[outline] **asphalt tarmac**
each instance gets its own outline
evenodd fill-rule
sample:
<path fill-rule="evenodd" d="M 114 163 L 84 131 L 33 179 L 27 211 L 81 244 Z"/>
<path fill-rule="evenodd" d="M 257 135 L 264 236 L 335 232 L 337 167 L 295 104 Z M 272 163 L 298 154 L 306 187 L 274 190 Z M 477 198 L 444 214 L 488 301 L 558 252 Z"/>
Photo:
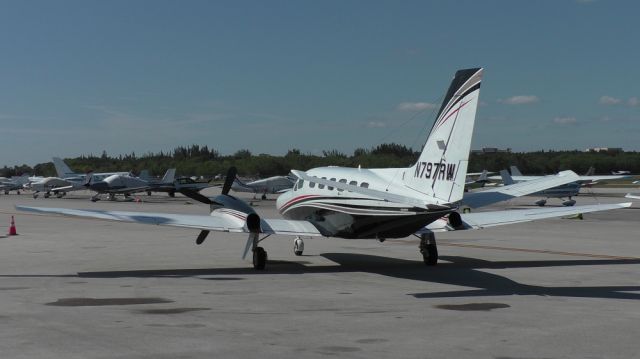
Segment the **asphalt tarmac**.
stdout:
<path fill-rule="evenodd" d="M 0 358 L 327 358 L 640 358 L 640 202 L 628 209 L 586 214 L 583 219 L 554 219 L 476 231 L 459 231 L 437 235 L 441 260 L 437 267 L 425 267 L 418 251 L 417 237 L 381 242 L 371 240 L 307 239 L 303 257 L 293 255 L 293 238 L 273 236 L 262 242 L 270 257 L 265 272 L 257 272 L 241 257 L 246 235 L 212 233 L 201 246 L 194 244 L 198 231 L 193 230 L 29 214 L 14 211 L 14 204 L 91 209 L 133 210 L 175 213 L 207 213 L 207 207 L 181 197 L 139 196 L 140 202 L 89 202 L 89 193 L 76 193 L 64 198 L 34 199 L 28 194 L 0 195 L 0 233 L 6 233 L 12 213 L 15 217 L 18 236 L 0 237 Z M 622 202 L 625 189 L 617 189 L 602 195 L 595 192 L 577 198 L 578 204 Z M 263 217 L 279 218 L 273 199 L 253 201 L 256 209 Z M 502 207 L 530 207 L 536 198 L 525 198 L 505 203 Z M 548 205 L 560 205 L 560 201 L 550 199 Z"/>

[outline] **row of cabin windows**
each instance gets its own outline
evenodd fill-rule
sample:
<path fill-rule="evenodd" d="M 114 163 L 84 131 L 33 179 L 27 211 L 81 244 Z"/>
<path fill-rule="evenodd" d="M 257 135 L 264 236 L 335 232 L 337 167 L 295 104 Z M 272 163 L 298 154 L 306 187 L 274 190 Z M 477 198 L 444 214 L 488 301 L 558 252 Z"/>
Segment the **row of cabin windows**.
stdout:
<path fill-rule="evenodd" d="M 304 180 L 298 180 L 295 185 L 294 187 L 294 191 L 300 189 L 304 187 Z M 366 182 L 362 182 L 361 184 L 360 182 L 360 187 L 364 188 L 368 188 L 369 184 Z M 358 186 L 358 182 L 356 181 L 351 181 L 350 180 L 349 185 Z M 315 182 L 309 182 L 309 187 L 311 188 L 315 188 L 316 184 Z M 319 190 L 320 189 L 324 189 L 326 185 L 322 184 L 317 184 Z M 347 184 L 347 179 L 340 179 L 338 182 Z M 326 186 L 329 191 L 333 191 L 334 187 L 330 186 Z M 336 181 L 336 178 L 331 178 L 330 181 Z M 345 190 L 340 189 L 336 189 L 340 192 L 341 192 Z M 322 179 L 327 179 L 326 177 L 322 177 Z"/>

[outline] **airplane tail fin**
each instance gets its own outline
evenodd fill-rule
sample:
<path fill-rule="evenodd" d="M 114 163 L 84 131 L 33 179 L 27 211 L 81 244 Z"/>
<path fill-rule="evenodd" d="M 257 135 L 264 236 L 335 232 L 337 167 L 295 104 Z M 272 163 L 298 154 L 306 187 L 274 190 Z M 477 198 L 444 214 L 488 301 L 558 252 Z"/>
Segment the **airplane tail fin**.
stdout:
<path fill-rule="evenodd" d="M 425 195 L 425 198 L 434 197 L 436 204 L 456 202 L 463 198 L 469 155 L 483 71 L 482 67 L 457 71 L 444 98 L 443 102 L 417 163 L 406 171 L 402 180 L 405 186 Z"/>
<path fill-rule="evenodd" d="M 138 177 L 143 180 L 148 181 L 151 179 L 150 175 L 148 170 L 141 170 L 141 171 Z"/>
<path fill-rule="evenodd" d="M 511 175 L 514 176 L 523 176 L 523 175 L 520 171 L 517 166 L 513 165 L 515 166 L 510 166 Z"/>
<path fill-rule="evenodd" d="M 477 181 L 478 182 L 485 184 L 488 180 L 488 172 L 485 168 L 485 170 L 483 170 Z"/>
<path fill-rule="evenodd" d="M 58 177 L 63 178 L 75 175 L 75 172 L 71 170 L 71 169 L 62 159 L 57 157 L 52 158 Z"/>
<path fill-rule="evenodd" d="M 501 170 L 500 173 L 503 183 L 505 186 L 514 184 L 515 183 L 513 179 L 507 170 Z M 513 168 L 516 166 L 512 166 L 512 174 L 513 172 Z M 516 170 L 518 173 L 517 169 L 516 167 Z"/>
<path fill-rule="evenodd" d="M 94 173 L 90 172 L 86 174 L 84 184 L 83 182 L 83 186 L 88 187 L 90 187 L 92 183 L 93 178 L 93 174 Z"/>
<path fill-rule="evenodd" d="M 161 183 L 165 184 L 169 184 L 174 182 L 175 178 L 175 174 L 176 170 L 175 168 L 172 168 L 167 170 L 161 181 Z"/>

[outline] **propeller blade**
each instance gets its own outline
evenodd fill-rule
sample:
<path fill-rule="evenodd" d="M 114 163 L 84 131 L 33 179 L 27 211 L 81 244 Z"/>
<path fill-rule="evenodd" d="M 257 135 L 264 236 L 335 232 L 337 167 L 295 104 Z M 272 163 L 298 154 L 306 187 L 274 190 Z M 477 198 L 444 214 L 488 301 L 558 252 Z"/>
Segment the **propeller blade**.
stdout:
<path fill-rule="evenodd" d="M 198 192 L 184 188 L 180 188 L 179 192 L 188 197 L 199 202 L 211 205 L 212 204 L 217 204 L 216 202 Z"/>
<path fill-rule="evenodd" d="M 235 179 L 237 174 L 237 168 L 233 166 L 229 168 L 221 193 L 224 195 L 228 195 L 228 194 Z"/>
<path fill-rule="evenodd" d="M 252 248 L 253 246 L 254 241 L 258 239 L 257 238 L 259 234 L 257 233 L 250 233 L 246 242 L 242 257 L 243 260 L 245 260 L 248 253 Z"/>
<path fill-rule="evenodd" d="M 196 244 L 198 245 L 202 244 L 210 232 L 209 230 L 202 230 L 198 236 L 196 240 Z"/>

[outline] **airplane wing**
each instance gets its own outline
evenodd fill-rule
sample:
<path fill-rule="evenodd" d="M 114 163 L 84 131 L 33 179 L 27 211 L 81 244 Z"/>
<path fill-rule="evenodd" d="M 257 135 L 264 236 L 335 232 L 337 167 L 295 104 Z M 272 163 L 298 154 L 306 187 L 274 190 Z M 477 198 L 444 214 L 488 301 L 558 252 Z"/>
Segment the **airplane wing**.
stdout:
<path fill-rule="evenodd" d="M 577 181 L 579 176 L 572 171 L 561 171 L 555 175 L 546 176 L 536 179 L 505 186 L 492 188 L 483 191 L 466 193 L 463 198 L 462 203 L 472 208 L 476 208 L 530 194 L 554 187 Z"/>
<path fill-rule="evenodd" d="M 631 202 L 625 203 L 588 205 L 569 207 L 542 208 L 518 210 L 488 211 L 489 212 L 466 213 L 460 214 L 463 224 L 462 230 L 469 229 L 480 229 L 497 226 L 526 222 L 543 219 L 568 216 L 585 213 L 631 207 Z M 424 231 L 439 232 L 458 230 L 454 228 L 443 218 L 426 226 L 420 233 Z"/>
<path fill-rule="evenodd" d="M 84 210 L 75 209 L 16 206 L 17 210 L 43 214 L 56 214 L 68 216 L 114 221 L 158 225 L 221 232 L 250 233 L 245 224 L 245 220 L 237 217 L 237 213 L 229 214 L 222 211 L 218 212 L 214 211 L 214 215 L 194 215 L 124 211 Z M 261 219 L 261 233 L 267 234 L 286 235 L 321 236 L 317 228 L 307 221 L 272 219 Z"/>
<path fill-rule="evenodd" d="M 625 195 L 625 198 L 636 199 L 640 199 L 640 195 L 638 195 L 629 193 Z"/>
<path fill-rule="evenodd" d="M 110 189 L 106 191 L 104 192 L 106 193 L 121 194 L 130 194 L 138 192 L 142 192 L 147 190 L 152 189 L 152 187 L 147 185 L 145 186 L 133 187 L 129 187 L 118 189 Z"/>
<path fill-rule="evenodd" d="M 582 182 L 589 182 L 594 183 L 602 181 L 618 180 L 630 178 L 633 176 L 629 175 L 585 175 L 583 176 L 579 176 L 579 181 Z"/>

